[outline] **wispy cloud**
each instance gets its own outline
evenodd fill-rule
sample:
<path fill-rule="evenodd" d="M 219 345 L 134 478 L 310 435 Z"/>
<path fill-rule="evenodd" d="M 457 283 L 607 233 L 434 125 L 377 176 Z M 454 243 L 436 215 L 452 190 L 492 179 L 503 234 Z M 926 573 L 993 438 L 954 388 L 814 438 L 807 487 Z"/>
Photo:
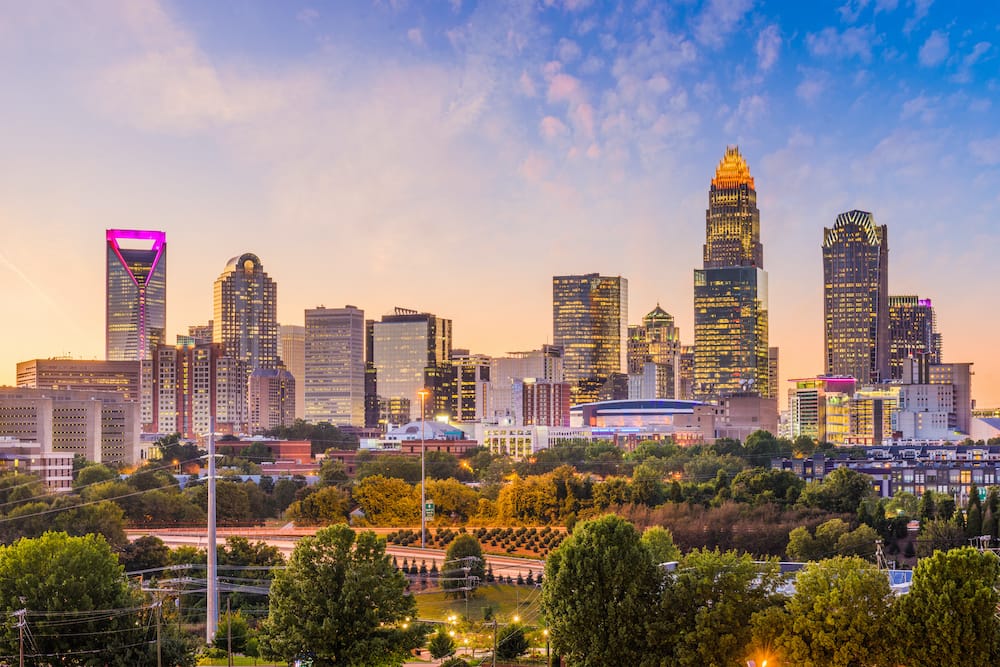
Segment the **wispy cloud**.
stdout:
<path fill-rule="evenodd" d="M 941 64 L 949 56 L 949 40 L 947 32 L 936 30 L 931 33 L 920 49 L 918 56 L 920 64 L 926 67 L 932 67 Z"/>
<path fill-rule="evenodd" d="M 755 46 L 755 50 L 758 61 L 758 68 L 763 71 L 767 71 L 777 62 L 782 44 L 782 39 L 779 26 L 776 24 L 772 24 L 765 27 L 758 36 Z"/>
<path fill-rule="evenodd" d="M 1000 165 L 1000 133 L 993 136 L 970 141 L 968 145 L 969 150 L 973 157 L 981 164 L 989 166 L 995 166 Z"/>
<path fill-rule="evenodd" d="M 823 57 L 847 58 L 856 57 L 867 63 L 871 60 L 873 47 L 880 43 L 880 38 L 876 35 L 874 26 L 850 27 L 840 32 L 834 27 L 827 27 L 817 33 L 809 33 L 806 37 L 807 48 L 813 55 Z"/>
<path fill-rule="evenodd" d="M 695 20 L 694 29 L 694 35 L 699 43 L 715 48 L 721 47 L 724 43 L 726 38 L 738 28 L 745 16 L 753 6 L 753 0 L 709 0 Z"/>

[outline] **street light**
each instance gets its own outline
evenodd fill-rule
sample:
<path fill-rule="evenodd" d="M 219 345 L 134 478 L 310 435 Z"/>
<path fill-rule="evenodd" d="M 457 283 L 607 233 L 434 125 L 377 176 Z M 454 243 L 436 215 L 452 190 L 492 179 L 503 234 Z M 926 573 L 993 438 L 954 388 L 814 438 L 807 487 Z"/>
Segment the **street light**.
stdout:
<path fill-rule="evenodd" d="M 549 631 L 546 627 L 543 632 L 545 638 L 546 646 L 546 667 L 551 667 L 550 652 L 550 642 Z"/>
<path fill-rule="evenodd" d="M 420 509 L 421 521 L 421 549 L 425 548 L 426 531 L 425 527 L 426 515 L 425 471 L 425 435 L 424 431 L 425 423 L 425 402 L 430 392 L 425 387 L 417 391 L 420 401 L 420 428 L 421 450 L 421 505 Z"/>

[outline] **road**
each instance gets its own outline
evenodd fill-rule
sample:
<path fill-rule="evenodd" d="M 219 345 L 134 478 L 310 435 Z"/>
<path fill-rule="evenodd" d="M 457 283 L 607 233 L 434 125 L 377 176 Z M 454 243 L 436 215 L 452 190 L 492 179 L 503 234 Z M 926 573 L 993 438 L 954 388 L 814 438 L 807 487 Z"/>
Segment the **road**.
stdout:
<path fill-rule="evenodd" d="M 217 533 L 217 544 L 224 544 L 226 538 L 232 535 L 245 537 L 251 541 L 261 541 L 277 548 L 287 559 L 299 538 L 316 532 L 305 529 L 288 530 L 280 529 L 242 528 L 234 529 L 218 528 Z M 207 533 L 203 530 L 183 528 L 179 529 L 161 529 L 137 529 L 125 531 L 130 540 L 146 535 L 153 535 L 160 538 L 169 547 L 173 548 L 185 545 L 203 548 L 207 545 Z M 529 571 L 536 578 L 544 569 L 544 560 L 486 554 L 485 559 L 492 568 L 494 576 L 509 576 L 516 579 L 519 574 L 527 578 Z M 386 551 L 389 555 L 395 556 L 400 564 L 404 559 L 421 561 L 426 560 L 428 569 L 435 563 L 441 569 L 445 553 L 442 549 L 422 549 L 418 547 L 406 547 L 388 544 Z"/>

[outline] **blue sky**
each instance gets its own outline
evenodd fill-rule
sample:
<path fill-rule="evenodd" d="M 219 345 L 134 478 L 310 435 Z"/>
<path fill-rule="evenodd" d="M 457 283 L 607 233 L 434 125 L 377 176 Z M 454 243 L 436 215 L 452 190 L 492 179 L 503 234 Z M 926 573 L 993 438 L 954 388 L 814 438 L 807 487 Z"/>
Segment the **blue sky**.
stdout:
<path fill-rule="evenodd" d="M 898 2 L 771 3 L 742 0 L 666 3 L 532 2 L 266 2 L 78 1 L 25 3 L 8 1 L 0 12 L 0 127 L 6 128 L 0 167 L 0 295 L 19 325 L 0 330 L 0 383 L 12 383 L 16 360 L 63 354 L 96 358 L 103 350 L 103 229 L 110 227 L 164 228 L 168 235 L 168 326 L 172 334 L 211 317 L 211 285 L 229 257 L 252 250 L 279 284 L 279 318 L 301 324 L 303 307 L 351 303 L 375 317 L 399 304 L 453 318 L 456 345 L 487 353 L 533 348 L 551 338 L 551 275 L 597 271 L 629 278 L 631 320 L 637 321 L 658 302 L 676 316 L 686 342 L 692 338 L 692 270 L 700 264 L 708 183 L 727 144 L 739 144 L 757 183 L 766 265 L 770 275 L 771 341 L 782 348 L 782 377 L 804 376 L 822 371 L 821 232 L 844 210 L 864 208 L 889 227 L 890 292 L 933 298 L 948 360 L 976 362 L 975 395 L 981 405 L 1000 405 L 1000 364 L 994 352 L 994 255 L 1000 233 L 1000 7 L 992 3 Z"/>

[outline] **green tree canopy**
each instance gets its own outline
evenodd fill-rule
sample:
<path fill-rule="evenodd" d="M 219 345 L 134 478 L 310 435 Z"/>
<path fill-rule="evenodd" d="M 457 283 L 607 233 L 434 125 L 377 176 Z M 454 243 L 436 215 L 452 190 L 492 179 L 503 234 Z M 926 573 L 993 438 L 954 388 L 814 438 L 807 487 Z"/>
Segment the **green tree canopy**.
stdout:
<path fill-rule="evenodd" d="M 783 621 L 774 619 L 781 624 L 775 642 L 783 660 L 779 663 L 803 667 L 849 667 L 892 664 L 893 648 L 889 639 L 891 627 L 893 595 L 886 575 L 871 564 L 857 557 L 839 557 L 808 564 L 796 578 L 795 593 L 786 604 Z"/>
<path fill-rule="evenodd" d="M 804 487 L 799 499 L 799 504 L 808 507 L 817 507 L 831 512 L 855 515 L 862 501 L 874 496 L 873 481 L 870 476 L 846 467 L 837 467 L 821 482 L 811 482 Z"/>
<path fill-rule="evenodd" d="M 671 531 L 667 528 L 660 526 L 653 526 L 648 528 L 642 533 L 641 540 L 648 550 L 652 559 L 655 564 L 660 564 L 679 560 L 681 556 L 680 549 L 675 545 Z"/>
<path fill-rule="evenodd" d="M 385 551 L 385 542 L 370 531 L 357 534 L 345 524 L 320 529 L 313 537 L 304 537 L 297 544 L 286 569 L 276 573 L 271 589 L 269 614 L 261 630 L 261 650 L 265 657 L 290 660 L 297 654 L 311 650 L 317 657 L 316 665 L 337 665 L 368 666 L 402 664 L 409 650 L 423 644 L 422 630 L 415 624 L 408 629 L 402 627 L 403 620 L 416 614 L 416 604 L 413 597 L 405 594 L 406 577 L 394 568 Z"/>
<path fill-rule="evenodd" d="M 962 667 L 966 665 L 995 665 L 1000 663 L 1000 619 L 996 616 L 1000 597 L 996 588 L 1000 579 L 1000 560 L 993 553 L 977 551 L 969 546 L 945 552 L 939 551 L 919 561 L 914 571 L 910 592 L 897 600 L 896 637 L 902 656 L 901 662 L 909 667 Z"/>
<path fill-rule="evenodd" d="M 350 508 L 350 500 L 346 492 L 335 486 L 325 486 L 310 494 L 301 500 L 292 502 L 286 511 L 286 517 L 297 525 L 304 526 L 317 526 L 343 523 L 347 518 Z"/>
<path fill-rule="evenodd" d="M 458 589 L 464 590 L 472 584 L 472 578 L 479 582 L 483 582 L 485 578 L 485 563 L 481 546 L 479 540 L 471 534 L 461 534 L 450 543 L 446 552 L 445 559 L 441 572 L 441 586 L 446 592 Z"/>
<path fill-rule="evenodd" d="M 647 625 L 662 579 L 662 573 L 653 563 L 635 528 L 619 516 L 609 515 L 578 524 L 571 535 L 547 558 L 542 589 L 542 610 L 548 621 L 554 649 L 576 666 L 639 665 L 647 647 Z"/>
<path fill-rule="evenodd" d="M 529 648 L 529 643 L 525 635 L 524 628 L 519 624 L 511 624 L 506 626 L 499 632 L 497 641 L 496 656 L 499 660 L 510 661 L 515 660 L 525 653 Z"/>
<path fill-rule="evenodd" d="M 353 491 L 354 500 L 359 504 L 368 524 L 377 526 L 410 525 L 419 522 L 419 490 L 400 479 L 375 474 L 358 482 Z"/>

